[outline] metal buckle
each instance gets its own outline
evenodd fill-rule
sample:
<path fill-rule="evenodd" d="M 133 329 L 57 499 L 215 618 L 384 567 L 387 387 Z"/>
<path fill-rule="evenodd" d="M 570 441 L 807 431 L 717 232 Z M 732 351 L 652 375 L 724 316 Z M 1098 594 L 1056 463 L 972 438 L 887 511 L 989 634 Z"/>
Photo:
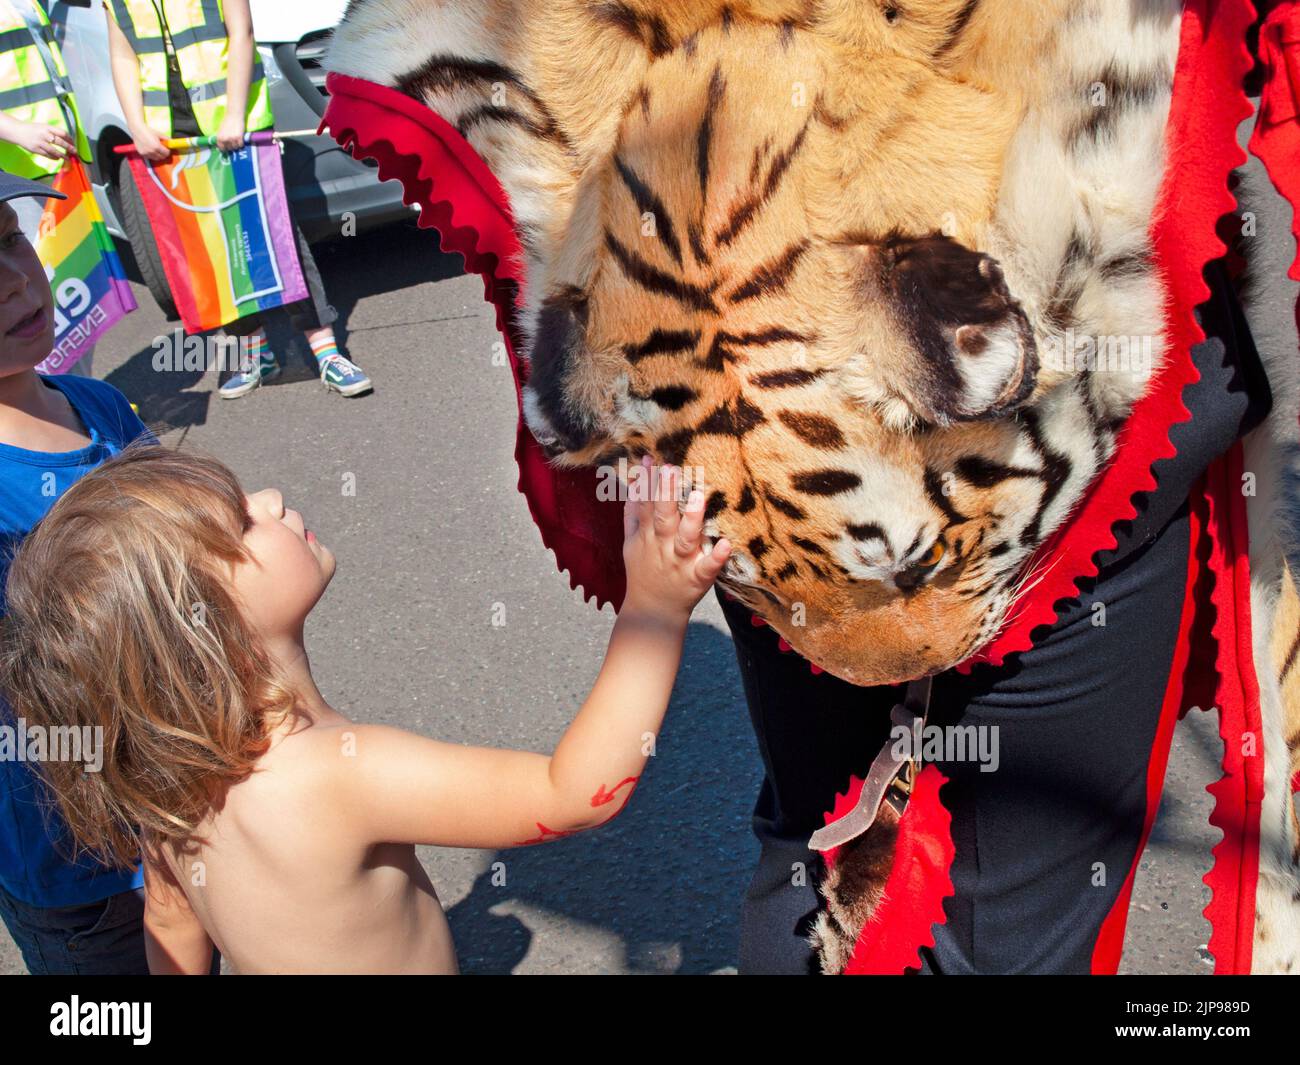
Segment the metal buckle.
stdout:
<path fill-rule="evenodd" d="M 910 795 L 915 778 L 921 767 L 918 731 L 923 730 L 928 711 L 932 684 L 932 677 L 924 677 L 910 683 L 902 702 L 891 709 L 891 721 L 913 732 L 912 759 L 895 755 L 892 736 L 885 743 L 873 762 L 856 805 L 849 813 L 815 832 L 809 840 L 809 849 L 824 851 L 843 845 L 863 834 L 875 823 L 882 802 L 889 801 L 892 808 L 901 815 Z"/>

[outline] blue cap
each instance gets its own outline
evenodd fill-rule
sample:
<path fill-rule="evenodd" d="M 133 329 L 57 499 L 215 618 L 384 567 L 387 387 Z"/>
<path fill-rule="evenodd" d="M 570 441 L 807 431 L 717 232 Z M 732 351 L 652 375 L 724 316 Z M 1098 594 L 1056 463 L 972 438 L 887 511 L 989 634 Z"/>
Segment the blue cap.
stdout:
<path fill-rule="evenodd" d="M 19 177 L 0 169 L 0 202 L 27 196 L 45 198 L 53 197 L 60 199 L 67 199 L 66 194 L 55 191 L 48 186 L 40 182 Z"/>

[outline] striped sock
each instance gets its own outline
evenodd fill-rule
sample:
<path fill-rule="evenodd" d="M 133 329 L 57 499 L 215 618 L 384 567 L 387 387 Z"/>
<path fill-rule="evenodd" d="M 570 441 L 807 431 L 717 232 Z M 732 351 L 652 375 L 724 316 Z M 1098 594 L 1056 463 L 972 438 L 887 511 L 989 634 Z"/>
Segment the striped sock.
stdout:
<path fill-rule="evenodd" d="M 319 363 L 331 355 L 340 355 L 336 337 L 328 337 L 309 342 L 313 354 Z"/>
<path fill-rule="evenodd" d="M 259 331 L 247 337 L 249 364 L 254 365 L 259 361 L 274 361 L 274 356 L 269 350 L 268 341 L 265 331 Z"/>

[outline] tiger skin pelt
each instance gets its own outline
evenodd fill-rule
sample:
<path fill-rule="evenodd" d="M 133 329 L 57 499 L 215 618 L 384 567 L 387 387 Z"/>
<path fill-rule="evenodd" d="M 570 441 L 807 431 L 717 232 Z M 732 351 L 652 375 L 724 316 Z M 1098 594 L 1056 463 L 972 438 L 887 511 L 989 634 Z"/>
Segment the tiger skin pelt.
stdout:
<path fill-rule="evenodd" d="M 332 46 L 328 68 L 404 90 L 458 128 L 509 194 L 523 249 L 526 282 L 517 317 L 530 374 L 524 396 L 526 423 L 557 464 L 591 465 L 644 456 L 679 465 L 707 497 L 707 532 L 734 546 L 721 583 L 814 664 L 861 686 L 896 683 L 949 669 L 994 638 L 1026 583 L 1029 556 L 1062 523 L 1115 449 L 1117 432 L 1163 359 L 1163 294 L 1148 240 L 1160 181 L 1181 17 L 1176 0 L 462 0 L 353 0 Z M 841 969 L 888 873 L 892 823 L 882 818 L 822 886 L 829 903 L 815 934 L 826 971 Z M 1273 827 L 1281 835 L 1265 877 L 1285 904 L 1259 907 L 1275 929 L 1255 955 L 1260 969 L 1299 968 L 1294 823 L 1274 791 Z M 1272 422 L 1256 433 L 1261 512 L 1272 507 L 1286 468 L 1284 418 L 1296 427 L 1292 381 L 1275 382 Z M 1288 582 L 1281 532 L 1262 547 L 1256 633 L 1268 633 Z M 1261 680 L 1276 726 L 1266 744 L 1284 744 L 1278 673 L 1291 641 L 1272 651 L 1260 644 Z"/>

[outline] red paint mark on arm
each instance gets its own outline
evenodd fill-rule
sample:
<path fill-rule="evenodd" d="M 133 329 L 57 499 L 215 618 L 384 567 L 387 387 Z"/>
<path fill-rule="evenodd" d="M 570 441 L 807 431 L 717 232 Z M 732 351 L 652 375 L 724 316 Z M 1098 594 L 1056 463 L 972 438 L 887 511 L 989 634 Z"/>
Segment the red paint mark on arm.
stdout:
<path fill-rule="evenodd" d="M 639 780 L 639 777 L 627 777 L 612 789 L 607 791 L 603 783 L 598 791 L 590 800 L 593 807 L 607 804 L 613 800 L 617 792 L 626 785 L 632 785 L 624 800 L 625 804 Z"/>
<path fill-rule="evenodd" d="M 536 825 L 539 832 L 538 837 L 522 841 L 516 841 L 515 846 L 523 846 L 539 844 L 556 840 L 577 834 L 577 831 L 557 831 L 548 828 L 538 821 Z"/>
<path fill-rule="evenodd" d="M 595 807 L 609 804 L 613 801 L 620 790 L 626 786 L 627 790 L 618 809 L 606 820 L 611 820 L 623 811 L 630 799 L 639 781 L 639 777 L 628 777 L 617 784 L 614 788 L 607 791 L 603 783 L 591 800 L 591 805 Z"/>
<path fill-rule="evenodd" d="M 621 781 L 612 789 L 607 790 L 603 783 L 590 801 L 591 807 L 599 807 L 613 802 L 619 791 L 625 787 L 628 788 L 620 806 L 608 820 L 618 815 L 629 801 L 640 777 L 628 777 Z M 525 846 L 549 842 L 577 834 L 578 830 L 568 831 L 559 831 L 548 828 L 540 822 L 535 822 L 539 835 L 531 839 L 515 842 L 515 846 Z"/>

